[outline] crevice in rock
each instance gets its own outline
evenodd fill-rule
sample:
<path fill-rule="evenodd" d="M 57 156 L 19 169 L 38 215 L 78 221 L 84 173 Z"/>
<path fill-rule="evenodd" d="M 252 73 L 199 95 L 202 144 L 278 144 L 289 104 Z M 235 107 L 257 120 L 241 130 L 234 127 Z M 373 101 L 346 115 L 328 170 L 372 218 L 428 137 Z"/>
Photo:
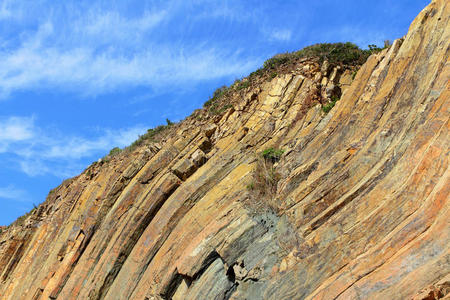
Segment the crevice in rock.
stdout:
<path fill-rule="evenodd" d="M 168 193 L 163 194 L 160 200 L 154 202 L 154 206 L 149 208 L 147 212 L 136 227 L 132 235 L 127 239 L 127 243 L 123 246 L 115 262 L 113 268 L 109 272 L 100 288 L 97 293 L 93 292 L 93 299 L 103 299 L 106 295 L 108 291 L 118 274 L 129 255 L 141 236 L 144 231 L 150 223 L 161 207 L 164 203 L 169 197 L 178 187 L 178 185 L 174 185 L 172 189 L 167 192 Z"/>
<path fill-rule="evenodd" d="M 22 257 L 24 250 L 24 243 L 22 242 L 15 252 L 12 260 L 10 260 L 9 264 L 4 273 L 2 279 L 2 281 L 6 281 L 9 276 L 14 270 Z"/>
<path fill-rule="evenodd" d="M 82 256 L 87 247 L 95 232 L 95 226 L 94 226 L 88 230 L 83 241 L 78 250 L 75 258 L 69 269 L 63 276 L 58 285 L 51 293 L 49 297 L 54 297 L 55 300 L 64 287 L 73 271 L 79 260 Z M 83 230 L 80 230 L 80 233 L 84 233 Z"/>
<path fill-rule="evenodd" d="M 230 298 L 232 295 L 236 290 L 239 285 L 239 283 L 238 282 L 234 282 L 234 283 L 230 288 L 225 291 L 223 299 L 226 300 L 230 299 Z"/>
<path fill-rule="evenodd" d="M 177 290 L 181 283 L 184 278 L 186 283 L 190 286 L 192 282 L 196 281 L 200 278 L 216 259 L 220 258 L 223 261 L 222 259 L 216 251 L 213 251 L 207 256 L 201 264 L 201 268 L 192 276 L 185 275 L 180 273 L 176 270 L 169 283 L 163 290 L 159 295 L 165 299 L 171 299 Z"/>
<path fill-rule="evenodd" d="M 304 181 L 308 178 L 310 174 L 316 170 L 319 164 L 320 163 L 316 161 L 305 169 L 306 170 L 303 170 L 297 174 L 289 178 L 289 180 L 287 184 L 281 191 L 283 193 L 288 194 L 294 190 L 296 188 Z"/>
<path fill-rule="evenodd" d="M 192 276 L 192 280 L 196 280 L 200 278 L 203 274 L 217 258 L 220 258 L 222 261 L 223 263 L 223 259 L 220 256 L 215 250 L 208 255 L 204 261 L 203 260 L 202 266 L 199 271 L 198 271 Z"/>
<path fill-rule="evenodd" d="M 168 300 L 172 299 L 173 295 L 175 294 L 183 279 L 184 278 L 185 278 L 190 282 L 192 282 L 190 278 L 179 273 L 177 269 L 176 269 L 174 274 L 171 279 L 170 282 L 166 287 L 161 293 L 160 295 L 164 300 Z"/>
<path fill-rule="evenodd" d="M 233 157 L 225 157 L 223 158 L 225 162 L 223 165 L 219 165 L 216 173 L 212 174 L 208 178 L 205 183 L 201 186 L 192 194 L 185 201 L 185 205 L 183 205 L 177 213 L 174 213 L 173 217 L 169 220 L 163 234 L 156 243 L 153 250 L 146 258 L 143 262 L 139 274 L 136 279 L 134 287 L 130 291 L 130 295 L 134 292 L 145 272 L 156 254 L 165 242 L 169 236 L 173 229 L 178 223 L 179 219 L 200 199 L 215 185 L 228 175 L 235 167 L 241 163 L 240 159 L 233 160 Z"/>
<path fill-rule="evenodd" d="M 236 263 L 228 267 L 227 272 L 226 270 L 226 275 L 229 281 L 233 282 L 233 284 L 236 280 L 236 276 L 234 270 L 234 266 Z"/>

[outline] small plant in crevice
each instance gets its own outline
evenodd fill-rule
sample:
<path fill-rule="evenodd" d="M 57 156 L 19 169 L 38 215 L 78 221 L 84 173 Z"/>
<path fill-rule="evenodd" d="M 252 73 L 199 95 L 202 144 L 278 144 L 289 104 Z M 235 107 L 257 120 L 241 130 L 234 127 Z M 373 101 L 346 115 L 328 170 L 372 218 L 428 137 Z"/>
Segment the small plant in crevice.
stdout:
<path fill-rule="evenodd" d="M 322 111 L 326 113 L 327 113 L 334 107 L 337 102 L 337 101 L 341 100 L 337 97 L 332 97 L 331 101 L 328 103 L 322 106 Z"/>
<path fill-rule="evenodd" d="M 276 186 L 279 179 L 279 175 L 274 166 L 272 162 L 264 159 L 257 159 L 257 164 L 255 169 L 254 178 L 253 189 L 258 190 L 261 195 L 272 196 L 276 193 Z"/>
<path fill-rule="evenodd" d="M 227 104 L 225 105 L 221 108 L 218 110 L 218 114 L 220 114 L 224 112 L 230 108 L 234 107 L 230 104 Z"/>
<path fill-rule="evenodd" d="M 281 175 L 278 171 L 275 163 L 279 161 L 284 151 L 280 149 L 269 148 L 258 155 L 256 155 L 256 165 L 252 175 L 252 181 L 245 187 L 249 192 L 249 197 L 247 200 L 248 207 L 253 211 L 257 213 L 261 213 L 265 211 L 271 211 L 277 213 L 278 211 L 278 206 L 276 197 L 277 195 L 277 187 L 278 183 L 281 178 Z"/>
<path fill-rule="evenodd" d="M 265 150 L 264 150 L 261 155 L 265 160 L 269 160 L 273 163 L 279 161 L 282 155 L 285 151 L 283 149 L 279 149 L 269 148 Z"/>

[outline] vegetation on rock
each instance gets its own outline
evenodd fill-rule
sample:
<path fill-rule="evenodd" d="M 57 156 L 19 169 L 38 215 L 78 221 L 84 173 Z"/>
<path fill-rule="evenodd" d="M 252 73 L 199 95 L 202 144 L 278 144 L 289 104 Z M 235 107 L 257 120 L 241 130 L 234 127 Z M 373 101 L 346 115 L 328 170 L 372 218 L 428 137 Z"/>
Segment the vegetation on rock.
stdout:
<path fill-rule="evenodd" d="M 436 0 L 421 14 L 400 46 L 369 60 L 353 83 L 349 79 L 358 67 L 320 65 L 318 59 L 290 60 L 257 71 L 251 76 L 217 92 L 206 106 L 178 124 L 168 123 L 149 130 L 136 144 L 148 145 L 151 140 L 164 141 L 146 151 L 121 154 L 106 167 L 102 160 L 91 167 L 93 177 L 78 176 L 57 188 L 23 226 L 12 226 L 0 235 L 0 293 L 4 299 L 146 299 L 210 299 L 215 298 L 278 299 L 353 299 L 410 299 L 423 287 L 448 282 L 448 248 L 450 236 L 448 229 L 448 139 L 444 131 L 448 122 L 446 86 L 450 72 L 447 64 L 450 31 L 444 26 L 449 19 L 447 2 Z M 329 111 L 338 100 L 343 84 L 352 92 L 342 92 L 339 120 L 325 118 L 321 110 Z M 227 118 L 215 113 L 231 104 L 237 110 Z M 432 97 L 425 97 L 430 90 L 438 91 Z M 327 45 L 310 51 L 327 51 Z"/>
<path fill-rule="evenodd" d="M 122 151 L 123 150 L 118 147 L 113 147 L 115 148 L 111 149 L 108 155 L 109 156 L 114 156 L 122 152 Z"/>
<path fill-rule="evenodd" d="M 144 144 L 145 142 L 150 141 L 155 141 L 155 137 L 168 129 L 172 126 L 173 126 L 173 122 L 169 124 L 165 125 L 160 125 L 154 128 L 148 129 L 146 134 L 140 135 L 139 138 L 126 148 L 128 150 L 133 150 L 138 147 Z"/>
<path fill-rule="evenodd" d="M 275 162 L 279 161 L 282 155 L 285 151 L 283 149 L 279 149 L 269 148 L 265 150 L 264 150 L 261 155 L 267 160 L 269 160 L 273 162 Z"/>
<path fill-rule="evenodd" d="M 370 55 L 378 52 L 392 45 L 389 41 L 385 41 L 385 46 L 382 48 L 372 44 L 367 47 L 370 49 L 362 49 L 350 42 L 342 43 L 322 43 L 309 46 L 295 52 L 278 54 L 264 62 L 263 67 L 251 73 L 247 78 L 241 79 L 237 79 L 232 85 L 228 86 L 224 85 L 215 90 L 212 96 L 204 103 L 203 107 L 214 116 L 222 113 L 228 109 L 224 103 L 223 99 L 230 96 L 232 92 L 238 92 L 246 89 L 252 86 L 254 81 L 260 77 L 266 80 L 270 80 L 278 76 L 279 73 L 284 73 L 277 70 L 282 66 L 295 66 L 296 62 L 301 59 L 307 58 L 319 60 L 320 63 L 328 61 L 331 66 L 339 65 L 358 66 L 363 65 Z M 357 75 L 355 70 L 354 75 Z"/>
<path fill-rule="evenodd" d="M 273 161 L 266 159 L 261 156 L 257 156 L 256 161 L 256 165 L 253 174 L 252 180 L 246 187 L 250 194 L 245 206 L 255 213 L 261 213 L 265 211 L 270 211 L 277 212 L 278 208 L 275 197 L 277 192 L 277 186 L 278 182 L 281 178 L 281 176 L 274 165 Z"/>
<path fill-rule="evenodd" d="M 362 65 L 368 58 L 372 54 L 384 50 L 374 45 L 369 45 L 369 49 L 365 50 L 361 49 L 356 45 L 350 42 L 344 43 L 321 43 L 306 47 L 298 51 L 287 53 L 278 54 L 264 62 L 263 66 L 263 70 L 267 70 L 276 69 L 279 65 L 290 63 L 301 58 L 318 58 L 320 62 L 327 60 L 332 65 Z"/>
<path fill-rule="evenodd" d="M 322 111 L 326 113 L 327 113 L 335 106 L 336 102 L 340 100 L 338 97 L 334 96 L 335 97 L 332 97 L 331 101 L 328 103 L 322 106 Z"/>
<path fill-rule="evenodd" d="M 247 200 L 247 207 L 257 213 L 260 213 L 266 211 L 278 212 L 278 206 L 276 202 L 277 187 L 278 183 L 281 178 L 281 174 L 277 171 L 275 163 L 279 161 L 282 155 L 285 151 L 282 149 L 268 148 L 259 155 L 256 156 L 256 165 L 253 174 L 252 181 L 246 187 L 250 192 L 250 196 Z"/>

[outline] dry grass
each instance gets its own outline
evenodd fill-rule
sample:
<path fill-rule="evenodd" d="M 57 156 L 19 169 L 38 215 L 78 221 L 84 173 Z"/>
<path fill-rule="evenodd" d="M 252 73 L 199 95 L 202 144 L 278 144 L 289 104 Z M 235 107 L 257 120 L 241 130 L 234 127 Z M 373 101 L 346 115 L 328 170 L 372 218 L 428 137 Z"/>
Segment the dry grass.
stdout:
<path fill-rule="evenodd" d="M 276 194 L 277 196 L 277 184 L 281 177 L 280 173 L 277 171 L 273 161 L 265 158 L 261 155 L 256 155 L 256 165 L 251 183 L 246 186 L 249 191 L 249 197 L 246 204 L 254 213 L 262 213 L 267 211 L 271 211 L 278 213 L 278 208 Z"/>

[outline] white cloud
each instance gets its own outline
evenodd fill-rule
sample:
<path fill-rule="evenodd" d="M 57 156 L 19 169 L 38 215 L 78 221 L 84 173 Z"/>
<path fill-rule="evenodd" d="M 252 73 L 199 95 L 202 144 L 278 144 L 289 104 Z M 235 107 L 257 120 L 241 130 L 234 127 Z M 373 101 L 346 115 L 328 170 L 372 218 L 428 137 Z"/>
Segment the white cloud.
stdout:
<path fill-rule="evenodd" d="M 115 131 L 105 129 L 101 136 L 92 139 L 88 139 L 81 137 L 69 137 L 61 141 L 60 139 L 56 139 L 52 137 L 47 137 L 46 141 L 44 142 L 47 149 L 44 153 L 41 154 L 43 158 L 50 159 L 78 159 L 89 156 L 96 152 L 109 150 L 114 147 L 123 147 L 128 145 L 132 142 L 137 139 L 139 135 L 145 132 L 144 127 L 137 127 L 133 128 Z"/>
<path fill-rule="evenodd" d="M 274 29 L 276 30 L 272 30 L 269 34 L 269 39 L 273 41 L 281 41 L 286 42 L 291 40 L 292 32 L 291 30 L 287 29 Z"/>
<path fill-rule="evenodd" d="M 112 11 L 104 13 L 91 11 L 88 18 L 79 21 L 75 30 L 80 33 L 84 33 L 95 36 L 99 35 L 103 35 L 107 37 L 112 37 L 116 36 L 122 39 L 127 38 L 129 33 L 138 33 L 140 34 L 156 27 L 160 23 L 161 23 L 168 14 L 166 10 L 162 10 L 157 12 L 145 12 L 143 16 L 135 19 L 128 19 L 123 17 L 116 11 Z"/>
<path fill-rule="evenodd" d="M 236 53 L 232 54 L 226 59 L 226 53 L 213 49 L 194 51 L 190 54 L 185 54 L 181 51 L 161 48 L 156 51 L 147 51 L 139 53 L 130 58 L 111 53 L 95 54 L 93 50 L 86 48 L 79 48 L 64 52 L 54 48 L 42 49 L 23 48 L 11 54 L 0 55 L 0 95 L 8 96 L 10 92 L 22 89 L 37 88 L 42 84 L 49 88 L 54 87 L 61 87 L 69 89 L 76 88 L 82 90 L 83 94 L 94 95 L 113 91 L 117 88 L 144 85 L 158 87 L 169 84 L 198 81 L 245 73 L 252 69 L 257 63 L 253 60 L 243 62 L 239 60 Z"/>
<path fill-rule="evenodd" d="M 212 0 L 195 0 L 197 1 L 192 1 L 197 7 L 194 19 L 225 19 L 232 22 L 236 21 L 239 22 L 256 22 L 261 21 L 261 6 L 253 6 L 252 9 L 248 9 L 248 5 L 244 2 L 237 0 L 220 1 Z M 181 0 L 178 4 L 181 4 L 179 8 L 185 10 L 188 6 L 186 0 L 184 4 Z"/>
<path fill-rule="evenodd" d="M 33 118 L 11 117 L 3 120 L 0 119 L 0 150 L 2 144 L 5 145 L 8 143 L 16 141 L 21 141 L 26 140 L 32 138 L 33 134 Z"/>
<path fill-rule="evenodd" d="M 29 202 L 29 197 L 25 190 L 18 189 L 11 185 L 8 186 L 4 187 L 0 187 L 0 199 L 5 199 L 12 200 L 20 202 Z"/>
<path fill-rule="evenodd" d="M 170 19 L 172 13 L 167 10 L 175 5 L 169 1 L 167 5 L 148 10 L 139 16 L 130 17 L 122 14 L 120 10 L 105 10 L 94 6 L 82 14 L 72 13 L 67 16 L 54 10 L 40 18 L 36 29 L 21 30 L 15 43 L 9 43 L 6 37 L 2 44 L 10 46 L 0 48 L 0 98 L 6 98 L 14 91 L 44 89 L 62 89 L 88 96 L 112 92 L 119 89 L 141 86 L 157 88 L 170 85 L 175 86 L 186 83 L 192 86 L 197 82 L 229 76 L 240 76 L 252 70 L 258 63 L 256 59 L 242 58 L 235 49 L 231 50 L 203 41 L 189 45 L 179 41 L 168 40 L 164 37 L 171 29 L 160 30 L 161 24 Z"/>
<path fill-rule="evenodd" d="M 72 176 L 81 170 L 84 164 L 80 162 L 83 158 L 94 157 L 97 155 L 102 156 L 108 152 L 112 147 L 123 147 L 128 145 L 138 138 L 138 136 L 146 131 L 145 127 L 139 126 L 131 128 L 116 130 L 106 129 L 100 130 L 95 134 L 90 133 L 93 137 L 69 136 L 53 131 L 50 135 L 50 131 L 40 127 L 35 124 L 34 118 L 15 117 L 11 117 L 0 121 L 0 155 L 7 156 L 18 164 L 21 170 L 29 176 L 33 176 L 47 174 L 52 174 L 61 177 L 65 177 Z M 7 161 L 0 157 L 0 161 Z"/>
<path fill-rule="evenodd" d="M 10 17 L 11 17 L 12 13 L 11 14 L 10 8 L 11 2 L 6 0 L 4 0 L 0 5 L 0 20 L 2 19 L 6 19 Z"/>

